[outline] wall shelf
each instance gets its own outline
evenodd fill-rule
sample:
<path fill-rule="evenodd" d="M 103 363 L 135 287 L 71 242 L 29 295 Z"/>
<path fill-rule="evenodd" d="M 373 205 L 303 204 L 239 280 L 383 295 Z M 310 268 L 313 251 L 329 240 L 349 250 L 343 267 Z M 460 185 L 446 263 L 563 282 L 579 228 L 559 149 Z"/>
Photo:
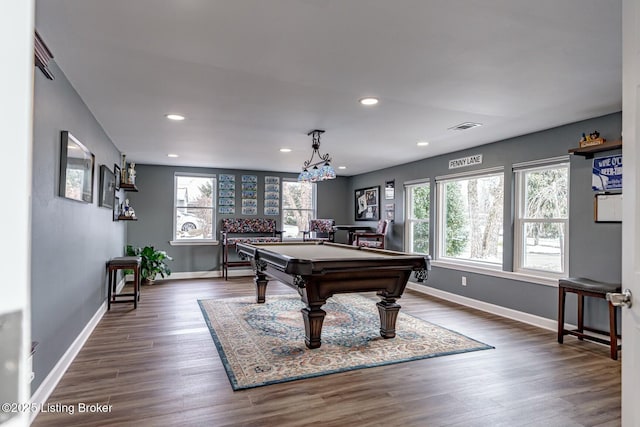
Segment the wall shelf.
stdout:
<path fill-rule="evenodd" d="M 137 221 L 138 219 L 137 217 L 131 218 L 133 217 L 128 217 L 123 215 L 119 215 L 121 216 L 118 216 L 118 220 L 121 221 Z"/>
<path fill-rule="evenodd" d="M 594 154 L 600 152 L 618 149 L 622 149 L 622 140 L 613 141 L 602 143 L 604 144 L 571 149 L 567 151 L 572 154 L 583 156 L 587 159 L 593 158 Z"/>
<path fill-rule="evenodd" d="M 128 192 L 138 192 L 138 190 L 135 184 L 129 184 L 121 183 L 120 185 L 120 189 L 125 191 Z"/>

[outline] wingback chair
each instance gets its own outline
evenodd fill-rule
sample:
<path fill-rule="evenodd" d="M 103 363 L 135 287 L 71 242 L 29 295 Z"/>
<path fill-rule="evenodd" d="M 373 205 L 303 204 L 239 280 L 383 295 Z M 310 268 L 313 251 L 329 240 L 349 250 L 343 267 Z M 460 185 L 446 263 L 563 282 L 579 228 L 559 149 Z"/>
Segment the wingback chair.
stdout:
<path fill-rule="evenodd" d="M 380 220 L 377 225 L 376 232 L 355 232 L 353 235 L 353 245 L 358 246 L 371 248 L 384 249 L 385 247 L 385 238 L 388 228 L 389 220 Z"/>
<path fill-rule="evenodd" d="M 325 241 L 334 242 L 334 238 L 335 232 L 333 228 L 335 224 L 335 219 L 311 219 L 309 222 L 309 231 L 303 231 L 303 241 Z"/>

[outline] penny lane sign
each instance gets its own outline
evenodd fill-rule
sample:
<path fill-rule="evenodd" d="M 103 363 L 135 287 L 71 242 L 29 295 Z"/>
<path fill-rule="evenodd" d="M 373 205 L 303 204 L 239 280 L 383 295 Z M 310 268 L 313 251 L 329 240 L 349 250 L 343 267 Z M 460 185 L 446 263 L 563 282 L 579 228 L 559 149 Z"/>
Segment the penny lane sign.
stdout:
<path fill-rule="evenodd" d="M 449 163 L 449 169 L 453 169 L 475 165 L 482 164 L 482 154 L 474 155 L 462 158 L 450 160 Z"/>

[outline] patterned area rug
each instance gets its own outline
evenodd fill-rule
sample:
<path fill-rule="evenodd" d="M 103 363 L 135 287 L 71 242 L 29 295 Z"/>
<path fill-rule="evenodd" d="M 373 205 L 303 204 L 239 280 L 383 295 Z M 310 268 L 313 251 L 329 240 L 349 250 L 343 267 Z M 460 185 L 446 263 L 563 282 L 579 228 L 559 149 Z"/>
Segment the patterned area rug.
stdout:
<path fill-rule="evenodd" d="M 322 344 L 319 349 L 309 350 L 304 343 L 304 323 L 300 311 L 304 306 L 299 296 L 267 296 L 265 304 L 257 304 L 254 297 L 244 297 L 216 300 L 200 300 L 199 304 L 234 390 L 238 390 L 352 370 L 459 353 L 488 349 L 493 347 L 404 313 L 400 310 L 396 325 L 396 338 L 384 340 L 379 333 L 380 322 L 375 300 L 358 294 L 340 294 L 330 298 L 322 308 L 327 312 L 322 328 Z"/>

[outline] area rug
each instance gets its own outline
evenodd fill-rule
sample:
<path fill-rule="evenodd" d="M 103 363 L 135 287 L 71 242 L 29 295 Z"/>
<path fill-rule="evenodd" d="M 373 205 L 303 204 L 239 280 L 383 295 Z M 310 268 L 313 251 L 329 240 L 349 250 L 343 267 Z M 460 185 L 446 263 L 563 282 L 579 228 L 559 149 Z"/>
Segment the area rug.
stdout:
<path fill-rule="evenodd" d="M 202 312 L 225 368 L 233 389 L 238 390 L 353 370 L 479 350 L 489 349 L 493 347 L 447 329 L 406 314 L 400 310 L 396 325 L 396 338 L 384 340 L 379 333 L 380 321 L 375 299 L 358 294 L 339 294 L 330 298 L 322 308 L 327 313 L 323 325 L 320 348 L 311 350 L 304 345 L 305 334 L 303 319 L 300 311 L 304 306 L 298 295 L 282 296 L 267 296 L 265 304 L 255 304 L 255 297 L 241 297 L 217 300 L 198 300 Z"/>

